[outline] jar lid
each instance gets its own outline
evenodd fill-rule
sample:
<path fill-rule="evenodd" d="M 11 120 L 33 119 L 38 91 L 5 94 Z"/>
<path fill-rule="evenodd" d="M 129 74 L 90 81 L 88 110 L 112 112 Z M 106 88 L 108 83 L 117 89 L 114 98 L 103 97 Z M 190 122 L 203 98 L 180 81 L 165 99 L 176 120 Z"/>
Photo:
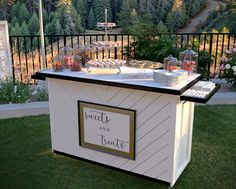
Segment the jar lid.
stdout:
<path fill-rule="evenodd" d="M 59 50 L 64 53 L 68 52 L 72 52 L 74 50 L 69 46 L 65 46 Z"/>
<path fill-rule="evenodd" d="M 181 54 L 188 55 L 196 56 L 199 54 L 195 52 L 189 48 L 189 49 L 184 50 L 186 51 L 181 52 Z"/>
<path fill-rule="evenodd" d="M 172 55 L 167 56 L 169 57 L 164 58 L 164 61 L 171 61 L 175 59 Z"/>

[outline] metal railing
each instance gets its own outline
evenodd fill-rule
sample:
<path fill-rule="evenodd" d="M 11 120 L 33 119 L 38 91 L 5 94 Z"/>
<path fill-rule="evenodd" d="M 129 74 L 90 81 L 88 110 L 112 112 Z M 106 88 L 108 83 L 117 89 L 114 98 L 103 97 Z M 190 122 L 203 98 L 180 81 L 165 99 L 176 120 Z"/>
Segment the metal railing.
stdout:
<path fill-rule="evenodd" d="M 236 34 L 230 33 L 176 33 L 174 34 L 160 34 L 163 35 L 167 35 L 176 36 L 177 41 L 176 46 L 180 48 L 184 48 L 187 46 L 198 47 L 194 50 L 200 51 L 203 50 L 209 52 L 213 57 L 213 63 L 208 65 L 209 76 L 213 77 L 216 75 L 220 75 L 220 58 L 223 54 L 225 50 L 230 49 L 236 41 Z M 25 82 L 31 82 L 31 75 L 42 68 L 42 62 L 40 54 L 40 36 L 10 36 L 10 41 L 12 60 L 12 67 L 13 75 L 14 79 L 19 80 Z M 46 49 L 45 53 L 46 57 L 46 68 L 52 68 L 52 58 L 59 54 L 61 48 L 68 46 L 74 48 L 79 45 L 91 44 L 92 41 L 104 40 L 104 34 L 80 34 L 76 35 L 45 35 Z M 134 37 L 128 34 L 108 34 L 108 40 L 113 41 L 120 41 L 121 46 L 108 51 L 106 56 L 105 51 L 101 49 L 97 49 L 91 53 L 92 58 L 104 58 L 104 56 L 115 58 L 124 58 L 123 54 L 125 46 L 131 45 L 129 44 L 134 41 Z"/>

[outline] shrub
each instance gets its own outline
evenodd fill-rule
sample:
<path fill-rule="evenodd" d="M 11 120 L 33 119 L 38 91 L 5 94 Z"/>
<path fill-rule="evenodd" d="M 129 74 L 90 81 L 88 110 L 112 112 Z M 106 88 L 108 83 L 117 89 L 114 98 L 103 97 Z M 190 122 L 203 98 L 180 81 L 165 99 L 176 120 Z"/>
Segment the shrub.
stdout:
<path fill-rule="evenodd" d="M 224 76 L 227 82 L 232 84 L 232 88 L 236 89 L 236 42 L 232 50 L 227 50 L 226 49 L 225 54 L 221 59 L 221 71 L 223 71 L 223 78 Z"/>
<path fill-rule="evenodd" d="M 209 53 L 205 51 L 199 51 L 198 54 L 198 73 L 203 75 L 204 78 L 208 78 L 208 77 L 210 73 L 210 71 L 208 69 L 208 65 L 213 63 L 212 60 L 212 55 Z"/>
<path fill-rule="evenodd" d="M 31 94 L 29 84 L 24 84 L 18 81 L 13 82 L 13 80 L 9 79 L 7 80 L 0 80 L 0 104 L 15 103 L 23 103 L 30 99 Z"/>

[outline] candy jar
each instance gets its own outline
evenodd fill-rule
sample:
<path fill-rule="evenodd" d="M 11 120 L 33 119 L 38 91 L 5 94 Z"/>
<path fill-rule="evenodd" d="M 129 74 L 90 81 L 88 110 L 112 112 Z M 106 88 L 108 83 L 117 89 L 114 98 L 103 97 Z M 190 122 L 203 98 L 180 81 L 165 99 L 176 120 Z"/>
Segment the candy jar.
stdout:
<path fill-rule="evenodd" d="M 71 71 L 81 71 L 82 67 L 81 58 L 79 55 L 74 55 L 73 58 L 73 62 L 71 66 Z"/>
<path fill-rule="evenodd" d="M 189 48 L 188 49 L 180 53 L 180 58 L 183 64 L 183 69 L 187 71 L 188 71 L 189 74 L 194 73 L 196 73 L 198 68 L 198 54 Z"/>
<path fill-rule="evenodd" d="M 169 71 L 176 70 L 180 69 L 181 65 L 179 61 L 176 59 L 178 58 L 176 58 L 171 55 L 170 55 L 164 59 L 164 69 Z"/>
<path fill-rule="evenodd" d="M 58 56 L 53 57 L 52 62 L 52 66 L 54 71 L 58 72 L 62 71 L 63 67 L 62 62 L 62 57 L 60 55 L 56 55 Z"/>
<path fill-rule="evenodd" d="M 90 59 L 91 61 L 92 53 L 92 48 L 88 45 L 78 45 L 76 48 L 76 54 L 80 56 L 81 57 L 81 61 L 82 65 L 86 65 L 84 64 L 89 61 Z"/>
<path fill-rule="evenodd" d="M 173 61 L 174 57 L 171 55 L 167 56 L 169 57 L 164 58 L 164 68 L 165 70 L 169 70 L 171 61 Z"/>
<path fill-rule="evenodd" d="M 71 47 L 67 46 L 65 46 L 65 47 L 61 49 L 60 53 L 63 58 L 63 62 L 65 70 L 66 69 L 71 69 L 71 66 L 73 62 L 73 49 Z"/>
<path fill-rule="evenodd" d="M 181 69 L 181 65 L 179 61 L 178 62 L 177 58 L 173 58 L 169 63 L 169 67 L 168 70 L 170 71 L 177 70 Z"/>

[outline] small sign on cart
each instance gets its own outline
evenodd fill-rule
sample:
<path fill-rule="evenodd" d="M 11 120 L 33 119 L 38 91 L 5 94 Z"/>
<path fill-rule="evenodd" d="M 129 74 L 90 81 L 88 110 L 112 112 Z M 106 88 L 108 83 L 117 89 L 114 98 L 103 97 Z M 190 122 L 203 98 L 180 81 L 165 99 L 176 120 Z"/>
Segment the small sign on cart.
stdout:
<path fill-rule="evenodd" d="M 84 147 L 100 151 L 122 157 L 135 160 L 135 127 L 136 111 L 128 109 L 120 108 L 99 104 L 92 103 L 90 102 L 78 101 L 79 125 L 79 144 Z"/>

